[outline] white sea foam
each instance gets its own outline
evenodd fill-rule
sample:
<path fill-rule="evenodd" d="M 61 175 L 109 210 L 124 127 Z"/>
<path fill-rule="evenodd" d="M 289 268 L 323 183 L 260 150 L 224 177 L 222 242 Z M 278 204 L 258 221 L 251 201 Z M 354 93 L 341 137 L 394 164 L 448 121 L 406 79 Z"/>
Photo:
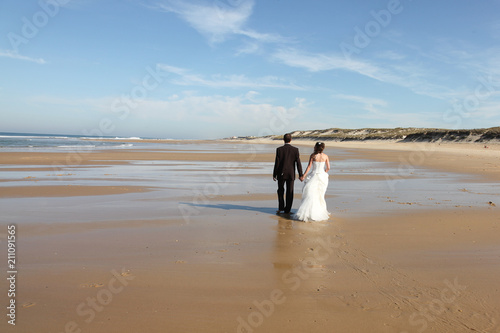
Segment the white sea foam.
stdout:
<path fill-rule="evenodd" d="M 129 138 L 121 137 L 115 137 L 114 140 L 143 140 L 142 138 L 138 137 L 127 137 Z"/>

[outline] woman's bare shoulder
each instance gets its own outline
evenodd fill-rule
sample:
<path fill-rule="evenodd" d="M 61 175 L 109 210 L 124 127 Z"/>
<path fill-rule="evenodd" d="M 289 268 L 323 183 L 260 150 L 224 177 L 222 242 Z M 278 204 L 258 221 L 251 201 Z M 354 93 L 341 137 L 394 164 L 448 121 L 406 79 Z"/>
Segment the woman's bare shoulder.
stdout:
<path fill-rule="evenodd" d="M 317 155 L 312 154 L 311 157 L 315 161 L 320 162 L 324 162 L 328 160 L 329 159 L 327 155 L 323 153 L 319 153 L 321 154 L 315 154 Z"/>

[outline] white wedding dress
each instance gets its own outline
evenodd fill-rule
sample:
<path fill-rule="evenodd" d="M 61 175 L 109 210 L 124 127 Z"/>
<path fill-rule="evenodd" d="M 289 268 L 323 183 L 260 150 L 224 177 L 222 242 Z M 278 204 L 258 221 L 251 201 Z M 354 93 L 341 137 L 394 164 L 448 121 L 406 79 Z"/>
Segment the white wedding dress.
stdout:
<path fill-rule="evenodd" d="M 295 219 L 307 222 L 312 221 L 323 221 L 329 219 L 330 214 L 327 210 L 325 195 L 328 184 L 328 173 L 325 172 L 325 162 L 319 162 L 313 161 L 311 171 L 304 180 L 305 184 L 302 191 L 302 200 L 297 212 L 293 215 Z"/>

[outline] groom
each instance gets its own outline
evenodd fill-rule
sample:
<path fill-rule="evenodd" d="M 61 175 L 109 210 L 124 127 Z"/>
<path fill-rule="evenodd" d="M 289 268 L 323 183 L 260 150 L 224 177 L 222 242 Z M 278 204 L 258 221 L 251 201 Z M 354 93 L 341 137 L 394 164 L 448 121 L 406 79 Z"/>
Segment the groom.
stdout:
<path fill-rule="evenodd" d="M 296 165 L 300 177 L 304 176 L 303 175 L 299 154 L 299 149 L 291 145 L 290 144 L 292 138 L 290 133 L 286 133 L 283 138 L 285 144 L 283 146 L 276 148 L 276 154 L 273 175 L 273 179 L 274 181 L 278 180 L 278 188 L 277 192 L 278 196 L 278 214 L 282 212 L 289 214 L 292 207 L 294 192 L 295 168 Z M 286 184 L 286 201 L 284 200 L 285 188 Z"/>

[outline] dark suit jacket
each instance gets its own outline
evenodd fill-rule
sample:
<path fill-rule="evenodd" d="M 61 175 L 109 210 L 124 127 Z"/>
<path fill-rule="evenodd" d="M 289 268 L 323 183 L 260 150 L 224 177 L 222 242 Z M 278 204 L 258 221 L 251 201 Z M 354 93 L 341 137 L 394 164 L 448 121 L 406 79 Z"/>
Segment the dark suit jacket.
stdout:
<path fill-rule="evenodd" d="M 295 167 L 296 165 L 300 177 L 303 175 L 302 168 L 299 155 L 299 149 L 289 144 L 285 144 L 285 145 L 277 148 L 273 174 L 273 178 L 289 179 L 294 180 L 295 178 Z"/>

